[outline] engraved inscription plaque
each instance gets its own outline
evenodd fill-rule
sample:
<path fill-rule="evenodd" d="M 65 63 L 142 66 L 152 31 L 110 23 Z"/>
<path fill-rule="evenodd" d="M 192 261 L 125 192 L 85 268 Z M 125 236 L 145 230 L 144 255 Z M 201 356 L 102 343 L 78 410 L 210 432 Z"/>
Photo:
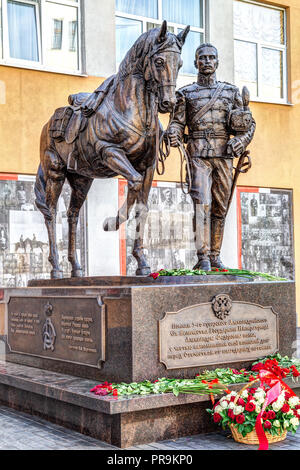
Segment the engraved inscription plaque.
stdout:
<path fill-rule="evenodd" d="M 278 316 L 271 307 L 263 307 L 255 304 L 237 301 L 233 301 L 226 295 L 226 304 L 231 306 L 221 318 L 216 317 L 216 303 L 219 299 L 214 298 L 211 303 L 205 303 L 185 308 L 176 312 L 167 312 L 163 319 L 159 321 L 159 353 L 160 361 L 169 369 L 194 367 L 254 360 L 264 356 L 273 354 L 277 352 L 279 343 L 278 330 Z"/>
<path fill-rule="evenodd" d="M 99 368 L 105 359 L 105 327 L 104 323 L 105 319 L 104 305 L 100 297 L 96 298 L 83 297 L 10 297 L 8 304 L 8 346 L 9 352 L 45 358 L 53 360 L 85 365 L 89 367 Z"/>

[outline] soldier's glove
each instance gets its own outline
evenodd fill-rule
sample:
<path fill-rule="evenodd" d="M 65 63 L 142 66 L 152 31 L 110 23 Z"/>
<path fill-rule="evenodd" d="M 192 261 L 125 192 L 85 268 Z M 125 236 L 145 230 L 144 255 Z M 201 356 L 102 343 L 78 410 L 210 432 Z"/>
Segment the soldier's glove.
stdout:
<path fill-rule="evenodd" d="M 172 147 L 178 147 L 180 143 L 180 140 L 176 131 L 172 130 L 166 132 L 164 137 L 167 144 L 168 140 L 171 146 Z"/>
<path fill-rule="evenodd" d="M 228 149 L 227 153 L 234 157 L 240 157 L 244 151 L 245 150 L 244 146 L 242 142 L 239 138 L 235 137 L 236 138 L 232 138 L 228 143 L 228 145 L 227 149 Z"/>

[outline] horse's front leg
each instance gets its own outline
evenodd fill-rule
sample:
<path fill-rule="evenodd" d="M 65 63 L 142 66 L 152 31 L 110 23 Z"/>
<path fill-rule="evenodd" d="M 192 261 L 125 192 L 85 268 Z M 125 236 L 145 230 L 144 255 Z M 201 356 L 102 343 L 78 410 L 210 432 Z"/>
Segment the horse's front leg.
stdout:
<path fill-rule="evenodd" d="M 106 218 L 103 224 L 103 229 L 106 231 L 113 231 L 118 230 L 120 225 L 127 220 L 130 212 L 137 198 L 138 192 L 142 190 L 144 179 L 142 175 L 136 171 L 126 156 L 124 151 L 115 147 L 111 147 L 103 151 L 103 160 L 108 167 L 118 174 L 124 177 L 128 182 L 128 193 L 126 201 L 121 208 L 120 208 L 116 217 L 110 217 Z"/>
<path fill-rule="evenodd" d="M 80 277 L 83 275 L 81 266 L 78 260 L 77 256 L 76 245 L 77 229 L 79 214 L 81 208 L 85 200 L 92 183 L 94 179 L 70 173 L 68 173 L 67 178 L 72 190 L 69 207 L 67 215 L 68 216 L 69 232 L 68 259 L 71 264 L 72 268 L 71 275 L 73 277 Z"/>
<path fill-rule="evenodd" d="M 144 177 L 143 185 L 142 189 L 139 193 L 137 198 L 136 211 L 136 231 L 134 244 L 133 251 L 133 256 L 137 259 L 138 267 L 136 273 L 137 276 L 146 276 L 150 274 L 151 270 L 148 261 L 144 252 L 144 232 L 148 214 L 148 199 L 152 184 L 154 173 L 154 165 L 146 170 Z"/>

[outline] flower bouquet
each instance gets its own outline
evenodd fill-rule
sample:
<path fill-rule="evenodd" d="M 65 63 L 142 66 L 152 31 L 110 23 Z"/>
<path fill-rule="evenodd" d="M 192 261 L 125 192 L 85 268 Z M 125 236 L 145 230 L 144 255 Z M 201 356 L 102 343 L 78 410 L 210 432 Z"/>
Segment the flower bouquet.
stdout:
<path fill-rule="evenodd" d="M 220 399 L 214 406 L 212 410 L 206 410 L 212 415 L 214 422 L 222 426 L 223 429 L 229 427 L 236 442 L 247 444 L 259 444 L 261 450 L 267 450 L 268 444 L 284 440 L 289 432 L 295 433 L 299 425 L 300 411 L 300 400 L 294 393 L 281 386 L 280 382 L 270 385 L 265 384 L 259 379 L 247 385 L 238 393 L 233 391 Z M 259 386 L 253 386 L 256 382 L 260 382 Z"/>

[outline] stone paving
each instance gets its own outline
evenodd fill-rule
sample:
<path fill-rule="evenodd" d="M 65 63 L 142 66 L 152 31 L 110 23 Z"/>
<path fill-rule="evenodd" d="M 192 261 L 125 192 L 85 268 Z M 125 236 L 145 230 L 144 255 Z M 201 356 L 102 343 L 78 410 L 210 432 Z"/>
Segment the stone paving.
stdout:
<path fill-rule="evenodd" d="M 76 432 L 48 422 L 40 418 L 10 409 L 4 406 L 0 406 L 0 450 L 110 450 L 115 451 L 119 450 L 118 448 Z M 132 447 L 126 450 L 149 450 L 155 452 L 161 451 L 200 450 L 256 450 L 258 446 L 248 446 L 236 443 L 230 438 L 228 438 L 228 433 L 220 432 L 192 436 Z M 300 450 L 300 431 L 295 435 L 289 435 L 285 441 L 271 445 L 271 450 Z"/>

